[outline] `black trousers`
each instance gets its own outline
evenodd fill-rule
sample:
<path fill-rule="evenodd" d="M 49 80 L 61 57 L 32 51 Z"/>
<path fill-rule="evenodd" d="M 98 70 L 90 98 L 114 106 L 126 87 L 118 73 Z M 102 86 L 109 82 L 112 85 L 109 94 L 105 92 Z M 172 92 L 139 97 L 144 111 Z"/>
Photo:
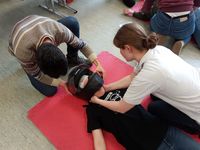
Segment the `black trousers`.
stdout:
<path fill-rule="evenodd" d="M 196 134 L 200 135 L 200 125 L 194 120 L 185 114 L 169 104 L 155 96 L 151 95 L 152 101 L 149 105 L 148 107 L 148 111 L 154 115 L 158 117 L 169 124 L 177 127 L 184 130 L 184 131 L 188 132 L 192 134 Z"/>

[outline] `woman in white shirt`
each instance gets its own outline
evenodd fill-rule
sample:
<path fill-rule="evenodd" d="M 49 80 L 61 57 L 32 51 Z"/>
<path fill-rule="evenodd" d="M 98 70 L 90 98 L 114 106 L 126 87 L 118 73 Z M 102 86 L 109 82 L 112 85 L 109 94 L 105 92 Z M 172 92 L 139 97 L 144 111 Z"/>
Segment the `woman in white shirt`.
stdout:
<path fill-rule="evenodd" d="M 120 48 L 120 53 L 128 62 L 134 60 L 138 62 L 137 72 L 129 75 L 125 77 L 118 81 L 112 83 L 108 85 L 103 85 L 106 91 L 128 87 L 127 91 L 121 101 L 103 101 L 95 96 L 91 98 L 91 102 L 99 104 L 111 110 L 124 113 L 131 109 L 136 105 L 140 104 L 145 97 L 151 94 L 157 98 L 161 99 L 160 103 L 162 105 L 156 105 L 163 109 L 159 109 L 155 104 L 150 110 L 156 114 L 165 114 L 164 116 L 160 115 L 161 118 L 166 120 L 171 123 L 173 123 L 180 128 L 184 127 L 193 128 L 199 135 L 200 131 L 200 73 L 198 69 L 192 66 L 173 53 L 173 52 L 165 47 L 157 45 L 159 39 L 155 33 L 147 34 L 143 28 L 135 22 L 133 23 L 125 24 L 120 28 L 114 38 L 114 43 L 116 47 Z M 173 110 L 173 115 L 167 113 L 172 111 Z M 166 108 L 166 104 L 169 104 Z"/>

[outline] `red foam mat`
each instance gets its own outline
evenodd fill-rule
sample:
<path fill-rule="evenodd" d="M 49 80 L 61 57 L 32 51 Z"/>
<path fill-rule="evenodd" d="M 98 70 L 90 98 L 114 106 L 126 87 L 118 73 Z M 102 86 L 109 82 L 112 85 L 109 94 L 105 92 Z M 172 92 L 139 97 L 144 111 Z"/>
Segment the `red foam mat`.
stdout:
<path fill-rule="evenodd" d="M 92 138 L 91 134 L 87 134 L 86 119 L 85 109 L 83 106 L 86 102 L 68 94 L 63 91 L 65 90 L 59 87 L 58 92 L 55 96 L 49 98 L 47 97 L 45 98 L 28 112 L 28 117 L 35 125 L 48 139 L 57 149 L 62 150 L 93 150 L 93 145 Z M 132 67 L 123 62 L 109 53 L 107 52 L 103 52 L 97 57 L 106 71 L 105 83 L 109 83 L 117 80 L 128 74 L 133 71 Z M 107 150 L 123 150 L 124 148 L 116 142 L 115 138 L 109 133 L 105 132 L 105 139 L 107 146 Z"/>
<path fill-rule="evenodd" d="M 93 150 L 93 145 L 92 138 L 91 134 L 87 134 L 86 119 L 85 109 L 83 106 L 86 102 L 66 93 L 63 88 L 59 88 L 58 92 L 55 96 L 51 97 L 45 97 L 42 101 L 28 111 L 28 117 L 35 125 L 48 139 L 57 149 L 62 150 Z M 129 74 L 133 71 L 132 67 L 128 65 L 114 56 L 107 52 L 103 52 L 97 57 L 106 71 L 105 83 L 109 83 L 117 80 Z M 105 139 L 108 150 L 125 150 L 121 145 L 117 143 L 115 139 L 110 133 L 104 132 Z M 150 101 L 150 97 L 146 97 L 143 102 L 142 105 L 146 108 Z M 200 142 L 200 139 L 195 135 L 189 135 L 199 142 Z"/>

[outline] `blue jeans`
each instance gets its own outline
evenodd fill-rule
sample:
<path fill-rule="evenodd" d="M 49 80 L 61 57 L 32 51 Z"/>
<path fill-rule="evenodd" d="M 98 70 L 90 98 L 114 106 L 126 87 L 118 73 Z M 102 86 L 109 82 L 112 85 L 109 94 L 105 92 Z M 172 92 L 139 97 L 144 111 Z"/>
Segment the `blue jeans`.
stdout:
<path fill-rule="evenodd" d="M 36 79 L 32 76 L 28 74 L 27 75 L 30 81 L 33 86 L 34 88 L 35 86 L 35 90 L 36 89 L 42 94 L 46 96 L 54 96 L 52 95 L 56 94 L 57 90 L 57 87 L 48 85 L 41 82 Z"/>
<path fill-rule="evenodd" d="M 193 36 L 199 48 L 200 48 L 200 9 L 196 9 L 198 10 L 195 10 L 196 21 L 195 22 L 195 30 Z"/>
<path fill-rule="evenodd" d="M 41 82 L 36 79 L 32 76 L 28 74 L 27 75 L 28 77 L 31 82 L 31 83 L 35 89 L 36 89 L 41 93 L 46 96 L 53 96 L 57 91 L 57 87 L 48 85 Z M 76 18 L 75 18 L 71 16 L 67 17 L 65 17 L 57 21 L 61 23 L 69 29 L 78 37 L 79 37 L 79 24 Z M 67 45 L 67 49 L 68 53 L 67 55 L 71 57 L 77 57 L 78 53 L 78 49 L 76 49 L 72 47 Z"/>
<path fill-rule="evenodd" d="M 174 127 L 169 127 L 169 128 L 164 138 L 163 139 L 162 143 L 160 145 L 157 150 L 200 150 L 200 144 L 193 140 L 192 138 L 185 134 L 181 131 L 178 129 Z"/>
<path fill-rule="evenodd" d="M 69 31 L 73 31 L 71 32 L 78 37 L 80 36 L 80 29 L 78 20 L 74 17 L 71 16 L 62 18 L 61 19 L 57 21 L 61 23 L 69 29 L 71 30 Z M 78 52 L 80 50 L 72 47 L 73 46 L 68 45 L 67 46 L 67 57 L 76 57 L 78 56 Z"/>
<path fill-rule="evenodd" d="M 152 18 L 151 21 L 150 26 L 151 24 L 151 29 L 152 31 L 157 33 L 163 35 L 169 36 L 175 39 L 176 40 L 183 40 L 185 44 L 189 42 L 193 33 L 195 29 L 195 16 L 193 12 L 189 14 L 188 20 L 180 22 L 180 18 L 174 18 L 176 19 L 171 18 L 162 12 L 158 11 Z"/>

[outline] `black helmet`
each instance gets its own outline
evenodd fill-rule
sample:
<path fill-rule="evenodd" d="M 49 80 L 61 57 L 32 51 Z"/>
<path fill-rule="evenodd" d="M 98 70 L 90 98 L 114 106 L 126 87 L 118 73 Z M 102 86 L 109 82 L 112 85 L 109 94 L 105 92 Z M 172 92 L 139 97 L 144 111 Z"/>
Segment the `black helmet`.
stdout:
<path fill-rule="evenodd" d="M 104 82 L 101 76 L 97 73 L 92 72 L 89 68 L 89 66 L 85 65 L 80 65 L 72 68 L 69 72 L 67 82 L 66 84 L 68 88 L 69 92 L 70 92 L 74 95 L 78 97 L 86 100 L 90 100 L 93 95 L 102 87 Z M 81 78 L 83 75 L 87 75 L 88 77 L 88 83 L 84 86 L 86 87 L 82 88 L 79 86 L 79 82 Z"/>

